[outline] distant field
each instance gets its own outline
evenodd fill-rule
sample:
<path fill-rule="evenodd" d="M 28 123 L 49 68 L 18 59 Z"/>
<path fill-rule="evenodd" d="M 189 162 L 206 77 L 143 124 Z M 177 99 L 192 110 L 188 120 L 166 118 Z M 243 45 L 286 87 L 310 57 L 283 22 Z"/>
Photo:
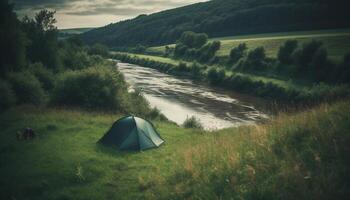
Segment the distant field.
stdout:
<path fill-rule="evenodd" d="M 269 57 L 276 57 L 279 47 L 287 40 L 294 39 L 302 43 L 315 39 L 323 42 L 325 47 L 328 51 L 330 58 L 336 60 L 340 60 L 346 52 L 350 52 L 350 29 L 343 30 L 337 30 L 317 31 L 299 32 L 277 33 L 265 34 L 249 35 L 229 37 L 217 38 L 213 38 L 209 40 L 221 40 L 221 49 L 217 53 L 218 56 L 228 56 L 231 49 L 237 46 L 241 43 L 246 43 L 250 49 L 262 46 L 265 48 L 266 52 Z M 148 48 L 147 53 L 161 53 L 165 51 L 165 46 L 158 47 L 152 47 Z M 175 45 L 168 45 L 173 47 Z"/>

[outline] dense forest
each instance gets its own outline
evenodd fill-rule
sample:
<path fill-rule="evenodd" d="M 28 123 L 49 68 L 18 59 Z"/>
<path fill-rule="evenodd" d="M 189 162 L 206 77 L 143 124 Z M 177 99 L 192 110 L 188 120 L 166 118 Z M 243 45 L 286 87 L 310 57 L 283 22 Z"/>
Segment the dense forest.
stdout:
<path fill-rule="evenodd" d="M 208 2 L 200 3 L 161 12 L 149 15 L 141 15 L 133 19 L 107 25 L 107 26 L 89 31 L 82 35 L 83 40 L 91 44 L 98 42 L 114 47 L 128 47 L 140 44 L 147 46 L 166 44 L 173 43 L 179 38 L 184 31 L 204 32 L 211 37 L 229 36 L 243 34 L 292 31 L 305 30 L 345 28 L 349 27 L 350 23 L 350 14 L 347 10 L 349 2 L 345 0 L 213 0 Z"/>

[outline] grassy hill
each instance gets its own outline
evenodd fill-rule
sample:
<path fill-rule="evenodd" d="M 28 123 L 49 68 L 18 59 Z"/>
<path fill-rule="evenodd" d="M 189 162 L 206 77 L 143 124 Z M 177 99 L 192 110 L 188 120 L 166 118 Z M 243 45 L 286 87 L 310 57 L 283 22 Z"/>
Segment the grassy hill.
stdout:
<path fill-rule="evenodd" d="M 274 33 L 265 34 L 261 34 L 238 36 L 215 38 L 210 39 L 213 40 L 219 40 L 221 43 L 221 49 L 217 52 L 217 56 L 223 57 L 224 56 L 228 56 L 232 48 L 236 47 L 242 43 L 246 43 L 249 49 L 253 49 L 257 47 L 264 47 L 266 51 L 267 56 L 272 57 L 276 57 L 279 49 L 287 40 L 294 39 L 300 43 L 304 43 L 312 40 L 316 40 L 324 42 L 324 46 L 328 51 L 329 55 L 331 59 L 338 60 L 342 59 L 344 54 L 350 51 L 350 43 L 345 41 L 350 41 L 350 29 L 339 29 L 335 30 L 306 31 L 296 32 Z M 146 52 L 152 54 L 163 55 L 165 51 L 165 46 L 158 46 L 156 47 L 149 47 Z M 167 46 L 174 47 L 174 43 Z"/>
<path fill-rule="evenodd" d="M 92 30 L 82 34 L 82 38 L 88 43 L 92 44 L 97 42 L 105 44 L 111 47 L 118 47 L 135 46 L 139 44 L 147 46 L 154 46 L 173 43 L 177 40 L 184 31 L 205 32 L 212 38 L 236 35 L 281 32 L 346 28 L 350 27 L 348 7 L 348 2 L 344 0 L 333 1 L 329 0 L 254 0 L 213 0 L 207 2 L 199 3 L 183 7 L 160 12 L 149 15 L 141 15 L 133 19 L 123 21 Z"/>
<path fill-rule="evenodd" d="M 119 152 L 99 146 L 95 143 L 121 115 L 114 115 L 57 109 L 36 108 L 23 106 L 11 109 L 0 115 L 1 141 L 0 150 L 0 195 L 1 199 L 157 199 L 313 199 L 347 199 L 350 190 L 349 175 L 350 163 L 349 156 L 350 103 L 346 101 L 324 106 L 297 114 L 290 115 L 282 114 L 267 124 L 227 129 L 212 133 L 189 129 L 184 129 L 168 122 L 154 121 L 156 127 L 167 143 L 157 149 L 141 152 Z M 16 141 L 16 132 L 30 126 L 40 135 L 34 141 Z"/>

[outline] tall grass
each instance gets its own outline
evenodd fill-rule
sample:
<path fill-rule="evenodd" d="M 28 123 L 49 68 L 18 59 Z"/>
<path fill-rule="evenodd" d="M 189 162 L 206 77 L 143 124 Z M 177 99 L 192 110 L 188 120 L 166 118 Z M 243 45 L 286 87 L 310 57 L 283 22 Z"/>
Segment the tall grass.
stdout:
<path fill-rule="evenodd" d="M 167 143 L 162 147 L 141 153 L 119 152 L 115 150 L 97 146 L 96 142 L 121 115 L 95 113 L 26 107 L 13 108 L 0 115 L 1 158 L 0 171 L 0 199 L 151 199 L 347 199 L 350 189 L 349 177 L 350 162 L 349 157 L 350 131 L 350 101 L 330 105 L 325 104 L 316 109 L 312 109 L 296 115 L 281 114 L 266 124 L 226 129 L 211 133 L 200 130 L 180 128 L 174 124 L 162 121 L 153 121 L 156 127 Z M 39 136 L 34 141 L 16 141 L 15 132 L 29 126 L 33 128 Z"/>

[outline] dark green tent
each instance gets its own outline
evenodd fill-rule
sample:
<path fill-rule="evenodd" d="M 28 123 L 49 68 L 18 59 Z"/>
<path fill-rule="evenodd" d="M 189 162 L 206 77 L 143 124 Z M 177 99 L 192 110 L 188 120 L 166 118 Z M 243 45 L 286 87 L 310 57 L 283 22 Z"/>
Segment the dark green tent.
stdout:
<path fill-rule="evenodd" d="M 164 141 L 151 123 L 143 119 L 137 117 L 131 116 L 126 117 L 122 118 L 115 122 L 111 128 L 99 141 L 101 143 L 108 146 L 117 146 L 121 150 L 143 150 L 152 148 L 159 147 Z"/>

